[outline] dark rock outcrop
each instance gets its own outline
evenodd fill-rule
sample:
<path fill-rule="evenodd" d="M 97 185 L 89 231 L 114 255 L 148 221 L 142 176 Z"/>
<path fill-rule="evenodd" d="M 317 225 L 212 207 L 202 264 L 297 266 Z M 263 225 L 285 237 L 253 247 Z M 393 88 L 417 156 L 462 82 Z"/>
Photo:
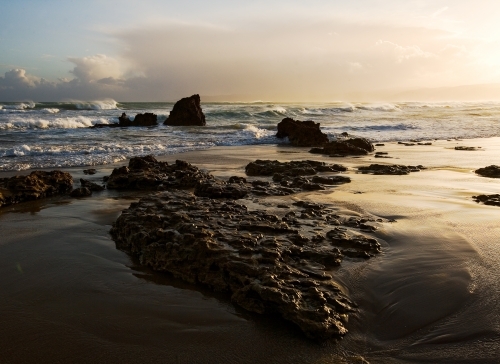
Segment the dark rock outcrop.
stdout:
<path fill-rule="evenodd" d="M 354 230 L 374 231 L 373 219 L 338 216 L 333 208 L 300 200 L 291 206 L 280 205 L 283 216 L 274 215 L 262 210 L 249 211 L 248 207 L 230 200 L 195 197 L 191 192 L 176 190 L 156 193 L 131 204 L 114 223 L 111 233 L 117 247 L 139 257 L 140 263 L 157 271 L 168 272 L 185 281 L 230 294 L 233 303 L 249 311 L 260 313 L 276 313 L 299 326 L 307 336 L 320 340 L 343 335 L 347 332 L 345 325 L 349 315 L 357 310 L 355 305 L 342 291 L 332 276 L 332 269 L 340 264 L 345 257 L 366 259 L 380 252 L 380 245 L 377 240 Z M 349 229 L 337 227 L 342 225 L 354 227 Z"/>
<path fill-rule="evenodd" d="M 375 150 L 373 144 L 368 140 L 364 138 L 354 138 L 350 139 L 337 141 L 332 141 L 325 145 L 321 148 L 313 148 L 309 151 L 312 153 L 319 154 L 324 154 L 332 156 L 362 155 L 365 155 Z"/>
<path fill-rule="evenodd" d="M 160 162 L 150 155 L 143 157 L 135 157 L 130 159 L 128 167 L 124 166 L 119 168 L 114 169 L 107 182 L 107 189 L 127 189 L 150 190 L 162 190 L 170 188 L 193 188 L 201 181 L 213 179 L 214 177 L 207 173 L 202 171 L 185 161 L 177 160 L 174 165 L 166 162 Z"/>
<path fill-rule="evenodd" d="M 92 169 L 87 169 L 83 170 L 84 174 L 89 175 L 93 175 L 97 173 L 96 169 L 90 168 Z"/>
<path fill-rule="evenodd" d="M 245 171 L 248 176 L 271 176 L 277 173 L 284 174 L 290 176 L 299 176 L 314 175 L 319 172 L 337 172 L 346 171 L 347 168 L 339 164 L 327 164 L 323 162 L 309 160 L 303 161 L 280 162 L 276 160 L 257 160 L 250 163 L 245 167 Z"/>
<path fill-rule="evenodd" d="M 151 113 L 137 114 L 134 120 L 130 120 L 128 116 L 124 112 L 119 118 L 119 123 L 103 124 L 95 124 L 89 128 L 102 128 L 125 127 L 143 127 L 154 126 L 158 125 L 157 120 L 157 114 Z"/>
<path fill-rule="evenodd" d="M 500 194 L 493 194 L 491 195 L 483 195 L 473 196 L 473 198 L 476 202 L 486 204 L 484 205 L 500 206 Z"/>
<path fill-rule="evenodd" d="M 104 190 L 105 188 L 104 186 L 100 185 L 97 184 L 88 180 L 82 179 L 80 179 L 81 187 L 83 188 L 87 188 L 92 191 L 96 191 L 96 192 Z"/>
<path fill-rule="evenodd" d="M 475 170 L 475 173 L 480 175 L 484 177 L 496 178 L 500 178 L 500 166 L 495 165 L 491 165 L 486 167 Z"/>
<path fill-rule="evenodd" d="M 72 176 L 68 173 L 55 170 L 50 172 L 40 171 L 34 171 L 26 176 L 16 176 L 9 178 L 0 178 L 0 207 L 27 201 L 35 200 L 47 197 L 66 194 L 72 190 L 73 181 Z"/>
<path fill-rule="evenodd" d="M 175 103 L 173 108 L 169 116 L 164 123 L 164 125 L 175 126 L 206 126 L 205 116 L 201 108 L 200 101 L 200 96 L 196 94 L 189 97 L 183 98 Z"/>
<path fill-rule="evenodd" d="M 394 165 L 371 164 L 370 166 L 366 166 L 358 167 L 358 170 L 364 174 L 385 175 L 406 175 L 412 172 L 417 172 L 426 168 L 421 165 L 416 166 Z"/>
<path fill-rule="evenodd" d="M 90 188 L 86 187 L 79 187 L 81 188 L 74 189 L 70 194 L 71 197 L 77 198 L 88 197 L 92 195 L 92 191 Z"/>
<path fill-rule="evenodd" d="M 453 149 L 461 151 L 477 151 L 477 148 L 475 147 L 461 146 L 457 146 Z"/>
<path fill-rule="evenodd" d="M 328 143 L 328 137 L 320 129 L 320 124 L 310 120 L 304 121 L 295 120 L 291 118 L 284 118 L 277 126 L 278 131 L 275 137 L 282 138 L 287 137 L 293 146 L 304 147 L 308 147 L 321 146 Z"/>
<path fill-rule="evenodd" d="M 142 114 L 137 114 L 131 124 L 126 126 L 139 126 L 141 127 L 154 126 L 158 125 L 157 119 L 157 115 L 153 113 L 146 113 Z"/>

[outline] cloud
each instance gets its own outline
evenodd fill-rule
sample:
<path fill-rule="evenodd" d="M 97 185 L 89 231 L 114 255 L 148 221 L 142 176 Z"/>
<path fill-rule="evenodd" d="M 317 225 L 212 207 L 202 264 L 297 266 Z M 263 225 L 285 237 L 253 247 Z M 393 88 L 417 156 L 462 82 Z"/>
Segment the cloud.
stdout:
<path fill-rule="evenodd" d="M 354 92 L 374 92 L 383 88 L 398 88 L 433 87 L 472 83 L 479 71 L 470 57 L 465 57 L 470 46 L 466 41 L 442 30 L 421 27 L 399 26 L 373 22 L 358 23 L 342 19 L 319 20 L 298 22 L 273 19 L 222 26 L 200 23 L 175 22 L 118 31 L 109 34 L 121 48 L 121 53 L 115 57 L 103 54 L 67 58 L 74 65 L 68 76 L 53 82 L 31 76 L 21 69 L 10 70 L 0 80 L 0 99 L 25 99 L 42 100 L 111 98 L 122 101 L 172 101 L 197 92 L 203 96 L 242 95 L 241 99 L 296 100 L 309 101 L 346 99 Z"/>

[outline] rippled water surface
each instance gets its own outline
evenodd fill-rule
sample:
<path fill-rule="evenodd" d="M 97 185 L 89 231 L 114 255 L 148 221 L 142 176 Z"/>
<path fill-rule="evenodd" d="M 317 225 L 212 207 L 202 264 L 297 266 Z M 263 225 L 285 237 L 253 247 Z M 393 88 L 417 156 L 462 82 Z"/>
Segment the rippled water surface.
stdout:
<path fill-rule="evenodd" d="M 96 165 L 116 162 L 137 155 L 166 155 L 189 150 L 205 149 L 214 146 L 273 144 L 286 142 L 275 138 L 277 123 L 286 117 L 302 120 L 310 119 L 321 123 L 322 130 L 332 139 L 343 132 L 377 141 L 395 141 L 417 139 L 427 140 L 432 139 L 468 138 L 500 136 L 500 103 L 350 103 L 340 102 L 324 104 L 279 104 L 262 102 L 248 103 L 201 103 L 207 122 L 206 127 L 171 127 L 162 125 L 173 107 L 173 103 L 119 103 L 111 99 L 92 102 L 40 103 L 0 103 L 0 170 L 21 170 L 33 168 L 44 168 Z M 133 118 L 137 113 L 152 112 L 158 115 L 159 126 L 148 128 L 88 129 L 96 123 L 115 123 L 123 111 Z"/>

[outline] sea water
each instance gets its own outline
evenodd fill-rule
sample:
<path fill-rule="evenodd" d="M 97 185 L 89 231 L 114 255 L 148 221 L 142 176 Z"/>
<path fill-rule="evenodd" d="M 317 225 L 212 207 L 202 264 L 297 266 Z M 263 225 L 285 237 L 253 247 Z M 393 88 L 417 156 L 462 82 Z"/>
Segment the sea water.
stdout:
<path fill-rule="evenodd" d="M 203 103 L 202 107 L 206 117 L 207 126 L 175 127 L 163 125 L 173 107 L 173 103 L 154 103 L 118 102 L 109 99 L 100 101 L 40 102 L 0 103 L 0 171 L 79 166 L 89 166 L 117 162 L 133 156 L 148 155 L 166 155 L 191 150 L 204 149 L 214 146 L 227 146 L 288 143 L 275 137 L 277 123 L 287 116 L 298 120 L 311 120 L 321 123 L 321 128 L 332 141 L 343 132 L 356 136 L 367 138 L 374 142 L 466 138 L 482 138 L 500 136 L 500 103 L 489 102 L 477 103 L 422 103 L 414 102 L 392 103 L 352 103 L 346 102 L 320 103 L 278 103 L 264 102 L 240 103 Z M 105 128 L 91 129 L 91 125 L 118 123 L 118 117 L 124 112 L 133 119 L 137 113 L 152 112 L 158 115 L 159 125 L 155 127 Z"/>

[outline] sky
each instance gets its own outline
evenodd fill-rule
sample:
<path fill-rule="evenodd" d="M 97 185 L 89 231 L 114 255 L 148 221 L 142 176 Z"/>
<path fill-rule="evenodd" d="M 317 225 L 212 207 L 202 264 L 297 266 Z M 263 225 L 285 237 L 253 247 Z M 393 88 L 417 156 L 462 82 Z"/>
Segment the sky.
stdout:
<path fill-rule="evenodd" d="M 198 92 L 204 100 L 219 101 L 343 101 L 383 100 L 402 98 L 421 98 L 500 99 L 500 2 L 491 0 L 431 0 L 307 0 L 228 1 L 168 0 L 75 1 L 57 0 L 0 0 L 0 101 L 46 101 L 114 99 L 120 101 L 173 101 Z"/>

